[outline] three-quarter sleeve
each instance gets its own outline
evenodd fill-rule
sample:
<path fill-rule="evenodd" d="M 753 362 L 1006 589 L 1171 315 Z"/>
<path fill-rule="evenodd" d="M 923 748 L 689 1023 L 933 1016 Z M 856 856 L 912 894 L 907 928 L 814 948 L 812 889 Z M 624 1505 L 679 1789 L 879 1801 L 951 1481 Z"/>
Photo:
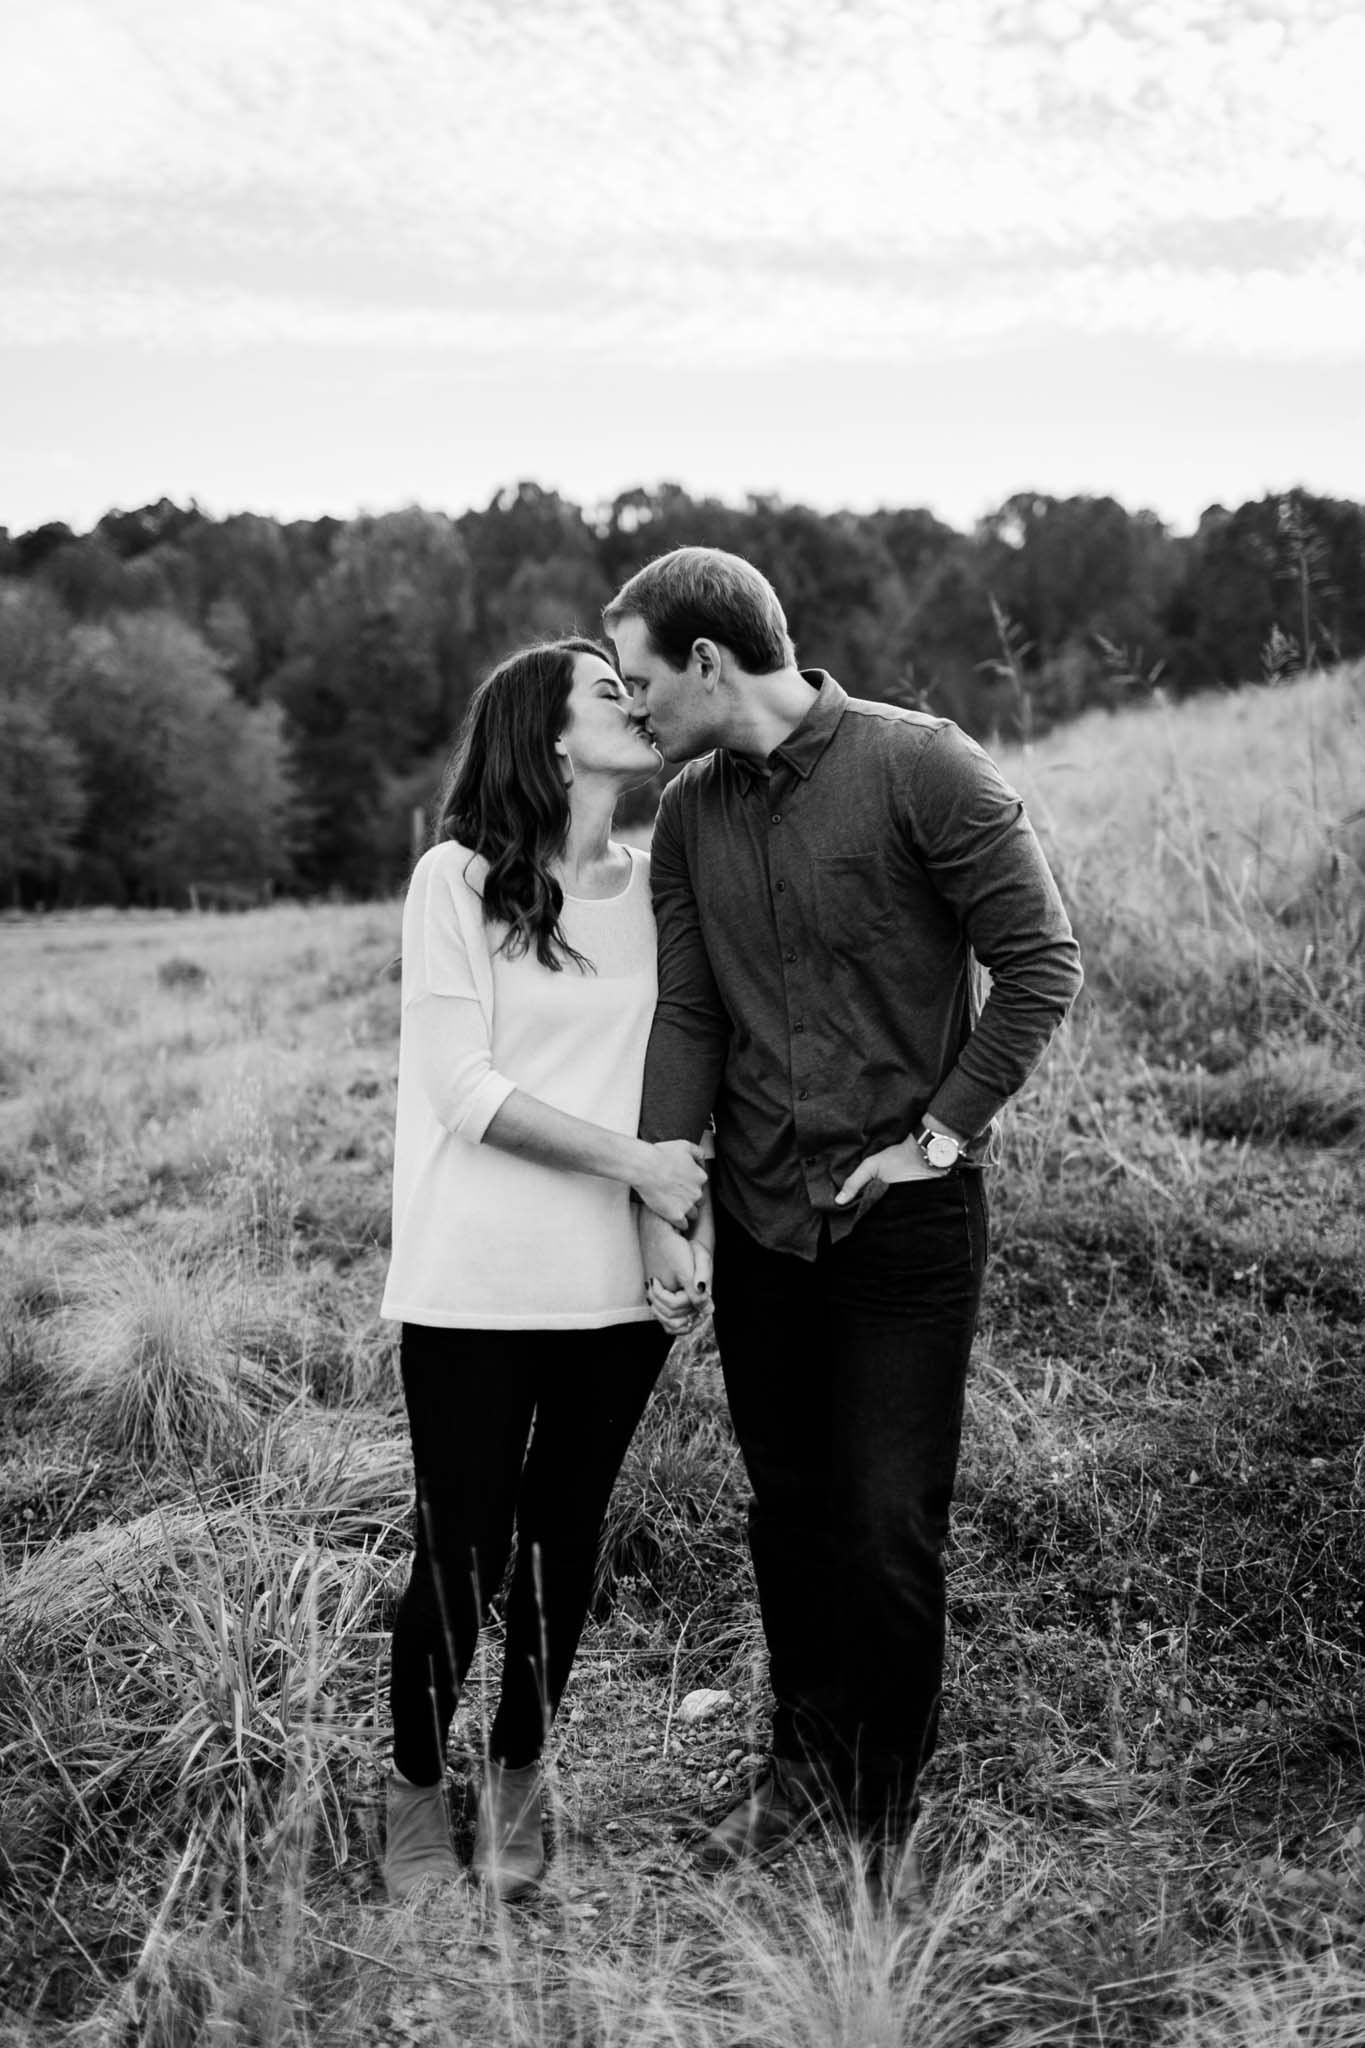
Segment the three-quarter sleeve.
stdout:
<path fill-rule="evenodd" d="M 472 861 L 452 847 L 434 849 L 417 865 L 405 907 L 403 929 L 403 1053 L 440 1124 L 471 1142 L 478 1142 L 515 1086 L 493 1063 L 493 980 L 481 900 L 471 875 Z"/>

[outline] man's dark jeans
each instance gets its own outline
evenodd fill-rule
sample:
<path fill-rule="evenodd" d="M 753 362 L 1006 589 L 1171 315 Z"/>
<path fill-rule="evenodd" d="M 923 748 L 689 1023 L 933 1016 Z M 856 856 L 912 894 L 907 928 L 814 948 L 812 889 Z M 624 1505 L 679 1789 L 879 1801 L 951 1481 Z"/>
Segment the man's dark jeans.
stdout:
<path fill-rule="evenodd" d="M 716 1329 L 731 1413 L 751 1484 L 750 1539 L 776 1703 L 773 1753 L 817 1762 L 856 1828 L 904 1827 L 914 1810 L 916 1777 L 935 1746 L 945 1638 L 944 1546 L 959 1448 L 966 1376 L 987 1251 L 986 1205 L 979 1172 L 961 1169 L 939 1178 L 891 1184 L 839 1243 L 823 1236 L 814 1262 L 762 1247 L 722 1210 L 718 1211 L 715 1280 Z"/>

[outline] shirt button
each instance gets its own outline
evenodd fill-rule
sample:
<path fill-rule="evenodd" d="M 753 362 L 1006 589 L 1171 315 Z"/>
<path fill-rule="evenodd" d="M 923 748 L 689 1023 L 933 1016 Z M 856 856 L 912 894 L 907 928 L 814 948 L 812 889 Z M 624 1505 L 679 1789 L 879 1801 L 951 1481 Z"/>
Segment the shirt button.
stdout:
<path fill-rule="evenodd" d="M 794 963 L 797 959 L 797 952 L 793 949 L 788 949 L 783 956 L 787 963 Z"/>
<path fill-rule="evenodd" d="M 797 1021 L 794 1026 L 794 1032 L 800 1034 L 804 1032 L 805 1026 L 803 1021 Z"/>
<path fill-rule="evenodd" d="M 782 814 L 779 812 L 774 812 L 771 816 L 771 823 L 775 825 L 781 822 Z"/>
<path fill-rule="evenodd" d="M 809 1099 L 809 1089 L 803 1088 L 798 1091 L 798 1099 L 803 1101 Z"/>
<path fill-rule="evenodd" d="M 786 885 L 784 881 L 778 880 L 775 885 L 776 892 L 781 893 L 785 892 Z"/>

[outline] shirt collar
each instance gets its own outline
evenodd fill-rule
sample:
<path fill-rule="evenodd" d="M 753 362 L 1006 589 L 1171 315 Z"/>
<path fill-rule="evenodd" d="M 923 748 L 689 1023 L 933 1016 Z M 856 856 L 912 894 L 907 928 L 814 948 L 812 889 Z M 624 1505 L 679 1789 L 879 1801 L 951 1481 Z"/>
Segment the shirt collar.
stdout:
<path fill-rule="evenodd" d="M 810 776 L 833 736 L 848 702 L 848 695 L 829 673 L 821 669 L 804 669 L 799 672 L 816 693 L 807 712 L 788 736 L 771 754 L 762 768 L 747 757 L 727 750 L 727 757 L 746 793 L 765 772 L 771 772 L 779 760 L 804 779 Z"/>

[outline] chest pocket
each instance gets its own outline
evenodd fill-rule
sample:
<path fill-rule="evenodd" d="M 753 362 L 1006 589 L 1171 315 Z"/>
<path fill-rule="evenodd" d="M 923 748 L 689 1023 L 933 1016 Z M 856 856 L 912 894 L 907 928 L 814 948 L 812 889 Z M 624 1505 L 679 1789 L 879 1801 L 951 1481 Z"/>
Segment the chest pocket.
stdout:
<path fill-rule="evenodd" d="M 821 940 L 835 953 L 856 953 L 860 946 L 887 929 L 895 918 L 895 902 L 892 880 L 885 854 L 879 849 L 847 850 L 815 858 L 812 863 L 816 914 Z"/>

